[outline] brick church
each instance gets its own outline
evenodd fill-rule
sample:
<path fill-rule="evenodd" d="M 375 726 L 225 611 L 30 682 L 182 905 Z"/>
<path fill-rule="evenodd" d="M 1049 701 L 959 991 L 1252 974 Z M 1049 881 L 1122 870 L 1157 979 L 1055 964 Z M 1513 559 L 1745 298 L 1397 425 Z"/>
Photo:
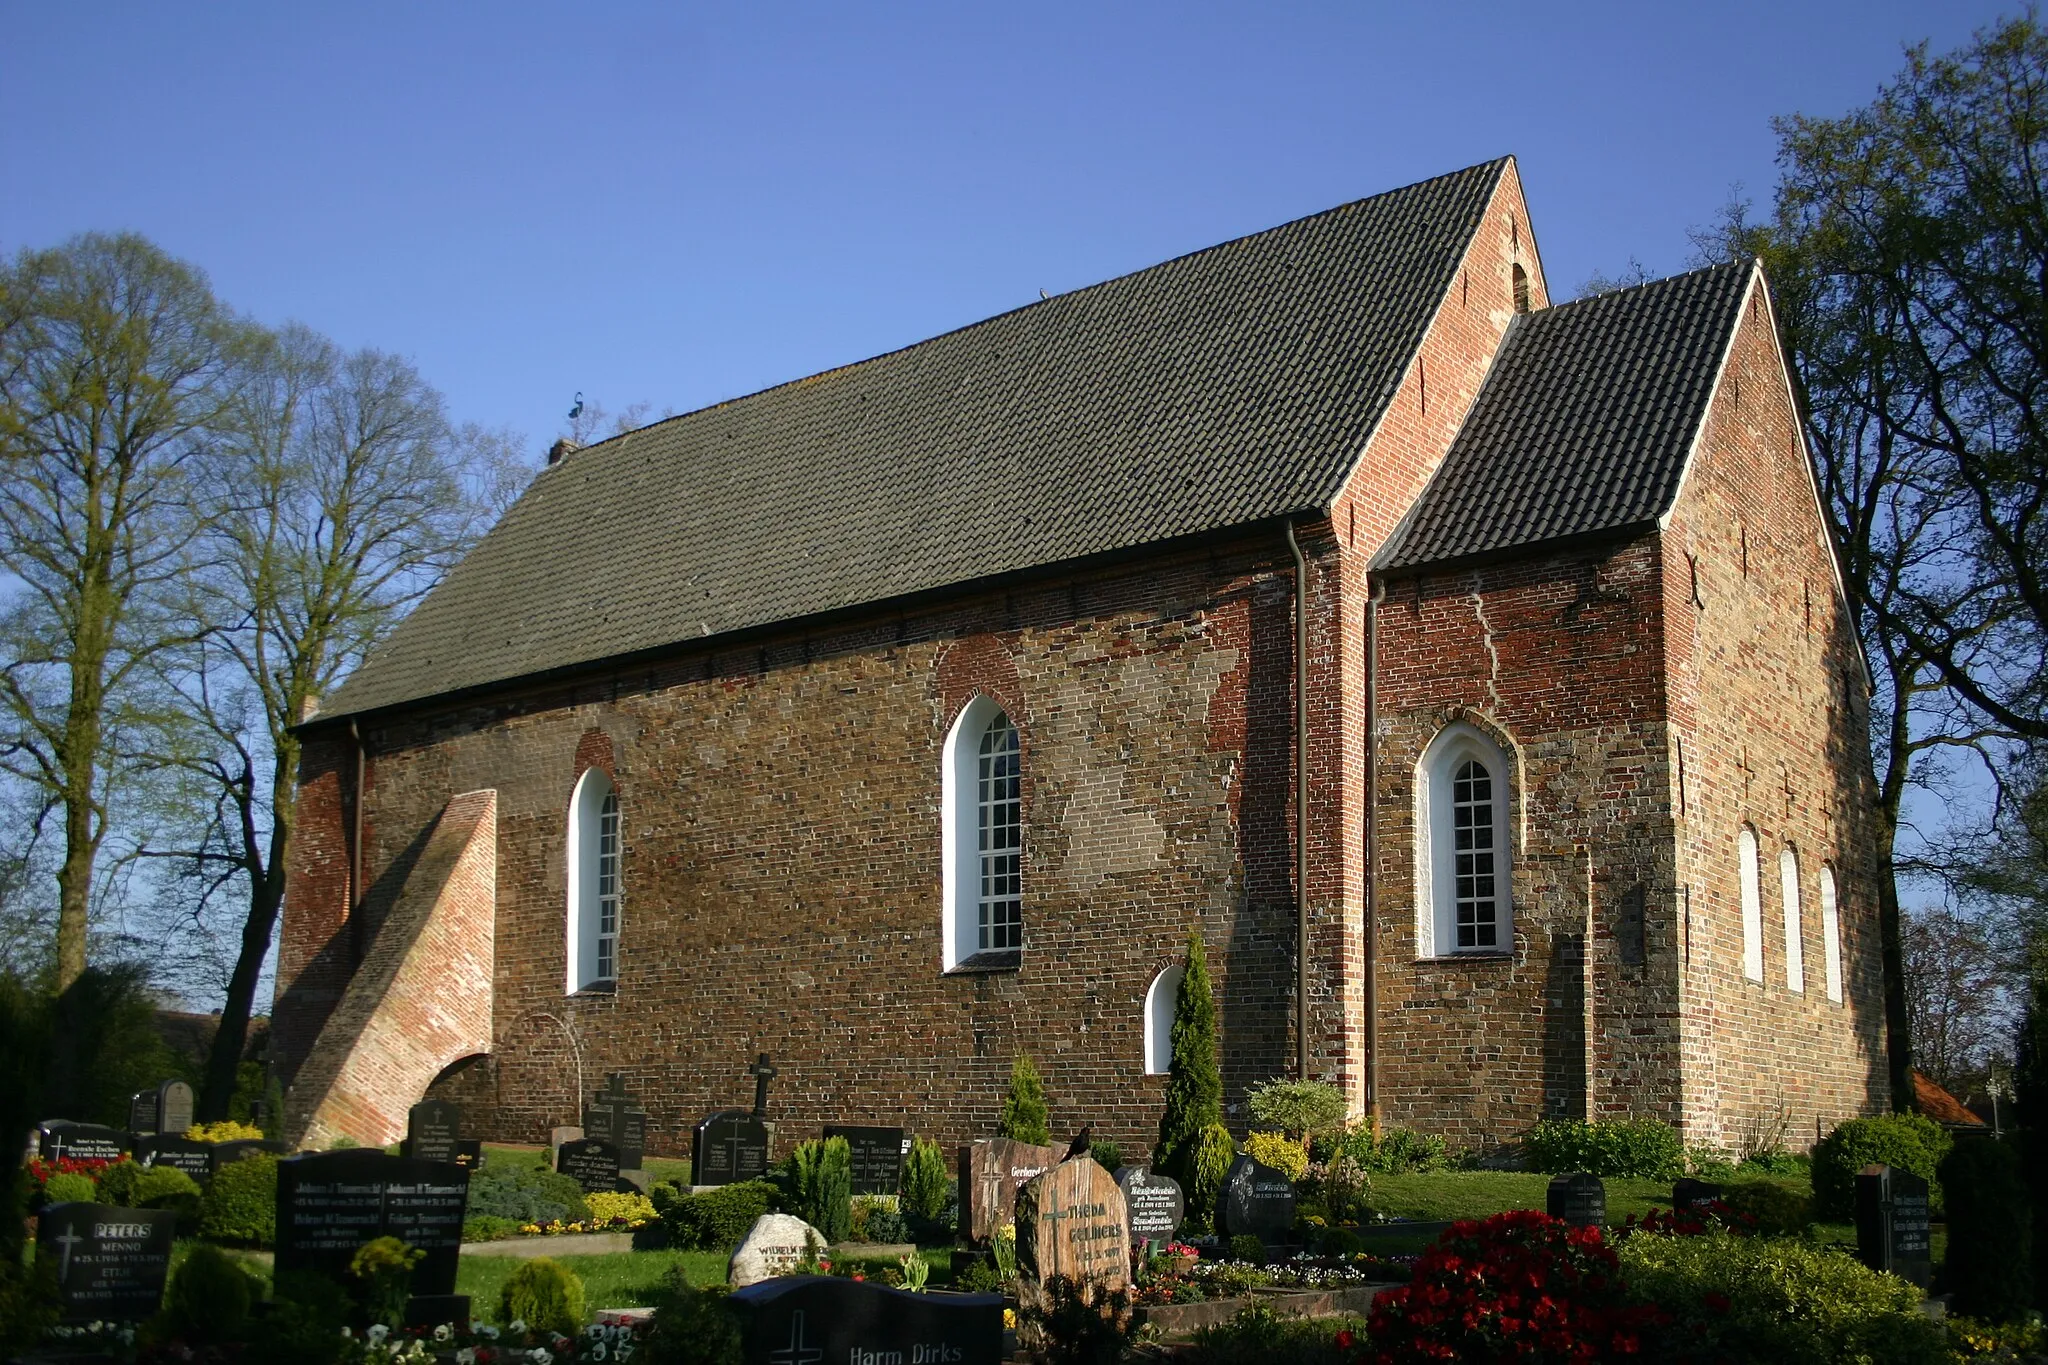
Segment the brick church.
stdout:
<path fill-rule="evenodd" d="M 1014 1054 L 1028 1052 L 1046 1078 L 1055 1123 L 1148 1149 L 1162 1109 L 1172 996 L 1191 929 L 1205 936 L 1218 1006 L 1227 1109 L 1240 1129 L 1247 1086 L 1301 1070 L 1341 1086 L 1354 1108 L 1482 1150 L 1510 1145 L 1540 1117 L 1658 1116 L 1708 1145 L 1789 1123 L 1791 1139 L 1883 1106 L 1875 845 L 1864 768 L 1868 684 L 1802 441 L 1767 280 L 1754 264 L 1726 265 L 1552 306 L 1515 161 L 1506 158 L 1322 212 L 840 368 L 552 456 L 507 516 L 308 722 L 274 1018 L 292 1138 L 386 1143 L 423 1093 L 458 1099 L 488 1137 L 540 1141 L 614 1071 L 649 1109 L 649 1149 L 682 1153 L 699 1118 L 752 1100 L 749 1061 L 770 1054 L 781 1147 L 829 1122 L 897 1124 L 949 1143 L 992 1132 Z"/>

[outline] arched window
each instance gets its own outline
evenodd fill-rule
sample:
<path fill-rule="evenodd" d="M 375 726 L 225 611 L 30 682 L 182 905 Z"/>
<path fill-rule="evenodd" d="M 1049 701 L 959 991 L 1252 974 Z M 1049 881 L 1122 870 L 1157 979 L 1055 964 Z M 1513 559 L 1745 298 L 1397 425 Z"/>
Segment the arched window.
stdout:
<path fill-rule="evenodd" d="M 980 956 L 987 966 L 1013 961 L 1022 944 L 1021 881 L 1022 858 L 1021 749 L 1019 731 L 1001 707 L 986 697 L 977 697 L 964 708 L 947 740 L 943 757 L 945 913 L 943 956 L 946 969 L 971 964 Z"/>
<path fill-rule="evenodd" d="M 1165 1074 L 1169 1072 L 1172 1060 L 1171 1033 L 1180 985 L 1185 971 L 1185 964 L 1173 964 L 1158 973 L 1147 993 L 1144 1017 L 1145 1074 Z"/>
<path fill-rule="evenodd" d="M 1514 311 L 1519 314 L 1529 313 L 1531 309 L 1529 280 L 1526 271 L 1518 264 L 1511 266 L 1512 291 Z"/>
<path fill-rule="evenodd" d="M 1780 876 L 1784 921 L 1787 988 L 1796 993 L 1804 992 L 1803 931 L 1798 857 L 1794 849 L 1787 847 L 1780 854 Z"/>
<path fill-rule="evenodd" d="M 1511 798 L 1508 757 L 1474 726 L 1460 722 L 1442 732 L 1424 753 L 1417 785 L 1418 944 L 1422 956 L 1444 956 L 1466 952 L 1508 952 L 1511 948 L 1509 810 Z"/>
<path fill-rule="evenodd" d="M 616 980 L 621 901 L 619 800 L 610 778 L 599 768 L 586 770 L 571 799 L 567 836 L 567 990 L 572 993 L 580 990 L 611 987 Z"/>
<path fill-rule="evenodd" d="M 1830 1002 L 1840 1004 L 1843 1000 L 1841 941 L 1836 884 L 1832 869 L 1823 863 L 1819 875 L 1819 892 L 1822 923 L 1826 996 Z"/>
<path fill-rule="evenodd" d="M 1742 926 L 1743 972 L 1747 979 L 1762 983 L 1764 974 L 1763 964 L 1762 923 L 1758 843 L 1754 831 L 1745 825 L 1738 834 L 1739 883 Z"/>

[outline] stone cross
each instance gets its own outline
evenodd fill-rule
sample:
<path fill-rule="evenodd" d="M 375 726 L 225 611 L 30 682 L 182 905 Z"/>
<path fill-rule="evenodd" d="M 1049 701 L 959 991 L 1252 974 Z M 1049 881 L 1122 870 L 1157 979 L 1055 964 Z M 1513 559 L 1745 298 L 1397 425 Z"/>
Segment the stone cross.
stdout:
<path fill-rule="evenodd" d="M 768 1055 L 764 1052 L 757 1055 L 757 1061 L 749 1068 L 747 1073 L 755 1078 L 756 1086 L 753 1114 L 756 1118 L 766 1118 L 767 1091 L 769 1083 L 779 1072 L 770 1064 Z"/>

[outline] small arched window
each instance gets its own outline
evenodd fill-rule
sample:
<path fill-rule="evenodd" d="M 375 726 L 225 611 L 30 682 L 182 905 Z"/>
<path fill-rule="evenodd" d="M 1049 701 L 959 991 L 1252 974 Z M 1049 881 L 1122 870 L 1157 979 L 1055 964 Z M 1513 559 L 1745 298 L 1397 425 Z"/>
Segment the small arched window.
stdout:
<path fill-rule="evenodd" d="M 1147 993 L 1144 1017 L 1144 1049 L 1146 1074 L 1167 1074 L 1170 1070 L 1172 1059 L 1172 1028 L 1180 985 L 1185 972 L 1185 965 L 1177 963 L 1164 969 L 1157 974 Z"/>
<path fill-rule="evenodd" d="M 964 708 L 947 740 L 943 760 L 945 911 L 943 959 L 946 969 L 968 964 L 985 953 L 998 956 L 982 960 L 992 966 L 1013 958 L 1022 947 L 1021 878 L 1022 862 L 1021 743 L 1017 728 L 1000 706 L 985 697 L 977 697 Z"/>
<path fill-rule="evenodd" d="M 1529 279 L 1526 271 L 1519 264 L 1511 265 L 1512 294 L 1514 311 L 1519 314 L 1528 314 L 1531 310 Z"/>
<path fill-rule="evenodd" d="M 1803 943 L 1803 920 L 1800 893 L 1799 865 L 1796 851 L 1788 846 L 1781 852 L 1780 861 L 1781 895 L 1784 919 L 1787 989 L 1796 993 L 1804 992 Z"/>
<path fill-rule="evenodd" d="M 592 767 L 583 774 L 571 799 L 567 836 L 567 990 L 572 993 L 587 989 L 611 987 L 616 980 L 622 892 L 621 877 L 620 805 L 615 787 L 603 770 Z"/>
<path fill-rule="evenodd" d="M 1840 1004 L 1843 1000 L 1843 981 L 1840 926 L 1835 877 L 1830 867 L 1824 864 L 1819 871 L 1819 892 L 1822 923 L 1826 996 L 1830 1002 Z"/>
<path fill-rule="evenodd" d="M 1745 825 L 1738 833 L 1738 866 L 1743 952 L 1743 973 L 1746 978 L 1760 983 L 1764 980 L 1759 856 L 1757 839 L 1753 830 Z"/>
<path fill-rule="evenodd" d="M 1511 796 L 1507 755 L 1475 727 L 1461 723 L 1448 727 L 1425 751 L 1418 780 L 1418 938 L 1422 956 L 1504 952 L 1511 949 L 1509 814 Z"/>

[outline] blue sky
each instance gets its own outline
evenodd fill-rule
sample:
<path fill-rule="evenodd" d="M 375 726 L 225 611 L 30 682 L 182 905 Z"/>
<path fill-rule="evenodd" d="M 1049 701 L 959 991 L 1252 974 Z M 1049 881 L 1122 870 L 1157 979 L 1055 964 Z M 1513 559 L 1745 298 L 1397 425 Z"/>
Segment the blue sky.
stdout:
<path fill-rule="evenodd" d="M 894 347 L 1028 301 L 1507 151 L 1521 158 L 1540 248 L 1557 295 L 1636 256 L 1656 274 L 1684 265 L 1687 227 L 1708 220 L 1738 181 L 1764 200 L 1774 178 L 1772 114 L 1833 114 L 1866 100 L 1898 67 L 1905 40 L 1952 48 L 2001 11 L 1991 3 L 1576 4 L 1080 5 L 63 5 L 0 3 L 0 250 L 54 243 L 77 230 L 134 228 L 208 270 L 224 298 L 264 321 L 300 320 L 345 342 L 407 353 L 448 395 L 456 417 L 523 432 L 536 459 L 578 391 L 614 409 L 639 400 L 681 411 Z"/>

